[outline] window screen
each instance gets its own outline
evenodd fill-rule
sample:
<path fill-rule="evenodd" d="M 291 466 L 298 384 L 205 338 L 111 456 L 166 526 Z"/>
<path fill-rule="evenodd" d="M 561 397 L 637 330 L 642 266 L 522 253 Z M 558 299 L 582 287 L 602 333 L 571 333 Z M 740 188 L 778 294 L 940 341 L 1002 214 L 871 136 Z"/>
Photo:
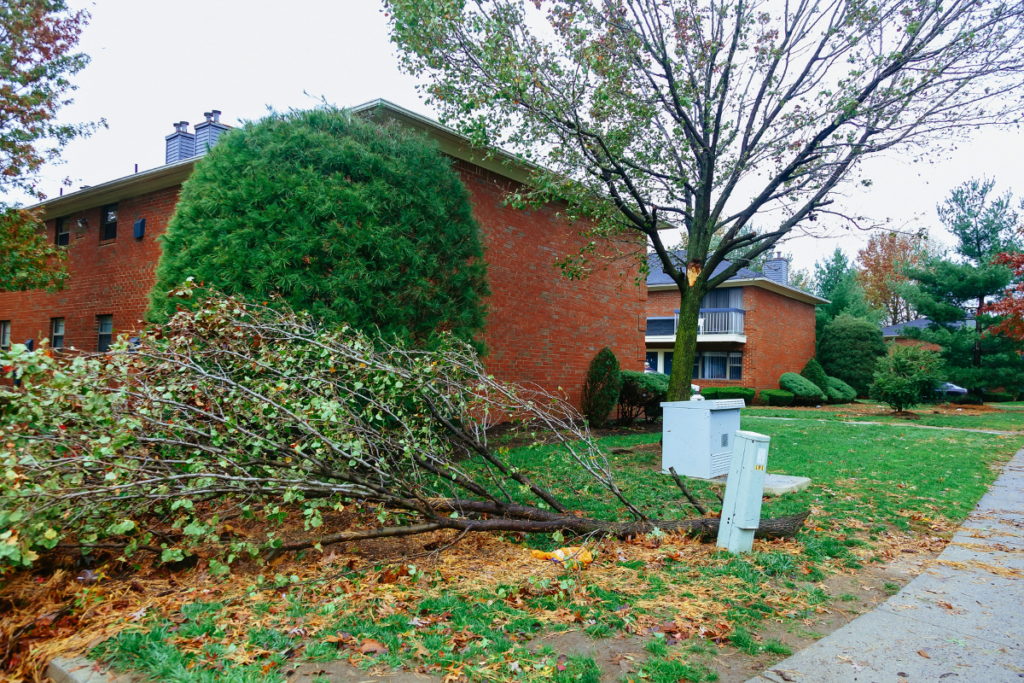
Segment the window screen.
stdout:
<path fill-rule="evenodd" d="M 116 239 L 117 231 L 118 205 L 115 204 L 103 206 L 101 214 L 101 222 L 100 237 L 101 241 L 111 240 Z"/>
<path fill-rule="evenodd" d="M 51 349 L 58 351 L 63 350 L 64 346 L 65 328 L 65 318 L 55 318 L 51 320 L 51 332 L 50 341 Z"/>
<path fill-rule="evenodd" d="M 108 351 L 112 340 L 113 328 L 113 315 L 101 315 L 97 317 L 98 329 L 98 339 L 97 350 L 100 352 Z"/>
<path fill-rule="evenodd" d="M 55 237 L 55 244 L 59 246 L 65 246 L 69 244 L 70 236 L 70 227 L 67 220 L 64 218 L 56 218 Z"/>
<path fill-rule="evenodd" d="M 703 352 L 703 379 L 727 379 L 727 364 L 728 352 L 710 352 Z"/>
<path fill-rule="evenodd" d="M 731 352 L 729 355 L 729 379 L 734 380 L 742 380 L 742 352 Z"/>

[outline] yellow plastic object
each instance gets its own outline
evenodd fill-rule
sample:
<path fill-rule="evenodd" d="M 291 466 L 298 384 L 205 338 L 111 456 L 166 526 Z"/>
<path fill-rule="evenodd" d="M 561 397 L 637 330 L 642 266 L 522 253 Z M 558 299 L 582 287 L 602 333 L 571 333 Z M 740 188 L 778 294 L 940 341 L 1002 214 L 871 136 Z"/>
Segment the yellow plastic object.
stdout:
<path fill-rule="evenodd" d="M 538 559 L 551 561 L 562 564 L 567 568 L 586 568 L 593 560 L 592 554 L 585 547 L 565 547 L 552 552 L 547 552 L 536 550 L 531 551 L 532 556 Z"/>

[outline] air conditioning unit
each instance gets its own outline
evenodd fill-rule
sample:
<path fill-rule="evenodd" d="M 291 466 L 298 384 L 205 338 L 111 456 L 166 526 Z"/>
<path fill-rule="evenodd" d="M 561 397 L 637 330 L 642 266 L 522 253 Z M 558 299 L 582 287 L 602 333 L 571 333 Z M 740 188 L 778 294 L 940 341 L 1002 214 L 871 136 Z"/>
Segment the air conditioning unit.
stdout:
<path fill-rule="evenodd" d="M 742 399 L 664 402 L 662 460 L 662 470 L 667 473 L 671 466 L 679 475 L 706 479 L 712 479 L 729 473 L 735 433 L 740 429 L 740 410 L 745 406 Z"/>

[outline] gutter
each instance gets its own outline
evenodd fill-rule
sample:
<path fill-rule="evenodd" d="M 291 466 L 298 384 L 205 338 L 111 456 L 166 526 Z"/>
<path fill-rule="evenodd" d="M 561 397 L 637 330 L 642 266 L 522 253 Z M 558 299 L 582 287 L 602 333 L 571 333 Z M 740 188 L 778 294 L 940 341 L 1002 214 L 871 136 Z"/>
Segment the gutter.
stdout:
<path fill-rule="evenodd" d="M 752 286 L 762 288 L 799 301 L 813 305 L 826 304 L 830 301 L 787 285 L 782 284 L 766 278 L 738 278 L 728 280 L 718 287 L 722 288 L 734 286 Z M 672 283 L 669 284 L 647 285 L 648 291 L 678 291 L 678 286 Z"/>

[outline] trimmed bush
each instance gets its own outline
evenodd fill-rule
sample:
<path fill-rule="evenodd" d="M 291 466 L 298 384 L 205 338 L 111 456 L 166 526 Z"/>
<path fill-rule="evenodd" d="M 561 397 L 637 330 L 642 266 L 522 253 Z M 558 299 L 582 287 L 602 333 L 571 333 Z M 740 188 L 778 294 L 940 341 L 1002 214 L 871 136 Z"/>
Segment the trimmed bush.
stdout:
<path fill-rule="evenodd" d="M 622 371 L 620 375 L 622 380 L 619 396 L 619 418 L 626 425 L 632 424 L 642 413 L 648 420 L 653 419 L 661 415 L 663 410 L 660 404 L 666 397 L 670 376 L 657 373 L 648 373 L 629 371 Z"/>
<path fill-rule="evenodd" d="M 834 377 L 827 377 L 827 394 L 830 403 L 839 404 L 851 403 L 856 399 L 857 393 L 851 386 L 839 379 Z"/>
<path fill-rule="evenodd" d="M 827 382 L 828 378 L 824 370 L 816 359 L 811 358 L 804 367 L 800 374 L 818 387 L 824 395 L 828 395 L 828 386 Z"/>
<path fill-rule="evenodd" d="M 1014 400 L 1014 396 L 1012 394 L 1000 392 L 985 392 L 982 396 L 984 402 L 1009 402 Z"/>
<path fill-rule="evenodd" d="M 790 372 L 786 372 L 779 379 L 779 384 L 780 388 L 793 394 L 795 399 L 795 404 L 815 404 L 825 401 L 825 394 L 812 382 L 806 378 L 796 373 Z"/>
<path fill-rule="evenodd" d="M 610 348 L 606 346 L 597 353 L 590 363 L 583 385 L 581 403 L 581 411 L 590 425 L 596 427 L 605 424 L 609 414 L 618 403 L 622 382 L 619 362 Z"/>
<path fill-rule="evenodd" d="M 843 381 L 855 389 L 858 396 L 866 396 L 879 359 L 885 356 L 887 352 L 880 328 L 871 321 L 843 314 L 838 316 L 824 328 L 818 351 L 817 358 L 828 376 L 835 377 Z"/>
<path fill-rule="evenodd" d="M 759 393 L 761 403 L 770 406 L 789 406 L 794 403 L 795 397 L 793 393 L 783 390 L 763 390 Z"/>
<path fill-rule="evenodd" d="M 981 395 L 968 393 L 969 394 L 960 395 L 949 398 L 949 403 L 959 405 L 983 405 L 983 399 Z"/>
<path fill-rule="evenodd" d="M 347 324 L 372 336 L 378 332 L 387 341 L 402 340 L 417 348 L 432 348 L 447 332 L 469 343 L 484 326 L 486 311 L 483 299 L 489 294 L 483 249 L 469 194 L 449 160 L 423 136 L 394 125 L 372 123 L 334 108 L 274 114 L 229 132 L 200 160 L 181 190 L 181 197 L 161 243 L 162 251 L 147 317 L 154 322 L 164 321 L 181 306 L 195 307 L 197 302 L 170 294 L 189 277 L 229 293 L 274 306 L 279 301 L 297 311 L 307 311 L 329 326 Z"/>
<path fill-rule="evenodd" d="M 915 345 L 906 346 L 892 345 L 887 355 L 878 362 L 878 368 L 874 375 L 874 381 L 870 388 L 870 398 L 882 401 L 898 412 L 911 408 L 931 398 L 937 385 L 942 381 L 942 361 L 938 353 Z"/>
<path fill-rule="evenodd" d="M 701 393 L 707 400 L 728 399 L 743 399 L 748 406 L 752 404 L 756 394 L 756 389 L 745 387 L 710 387 L 702 389 Z"/>

